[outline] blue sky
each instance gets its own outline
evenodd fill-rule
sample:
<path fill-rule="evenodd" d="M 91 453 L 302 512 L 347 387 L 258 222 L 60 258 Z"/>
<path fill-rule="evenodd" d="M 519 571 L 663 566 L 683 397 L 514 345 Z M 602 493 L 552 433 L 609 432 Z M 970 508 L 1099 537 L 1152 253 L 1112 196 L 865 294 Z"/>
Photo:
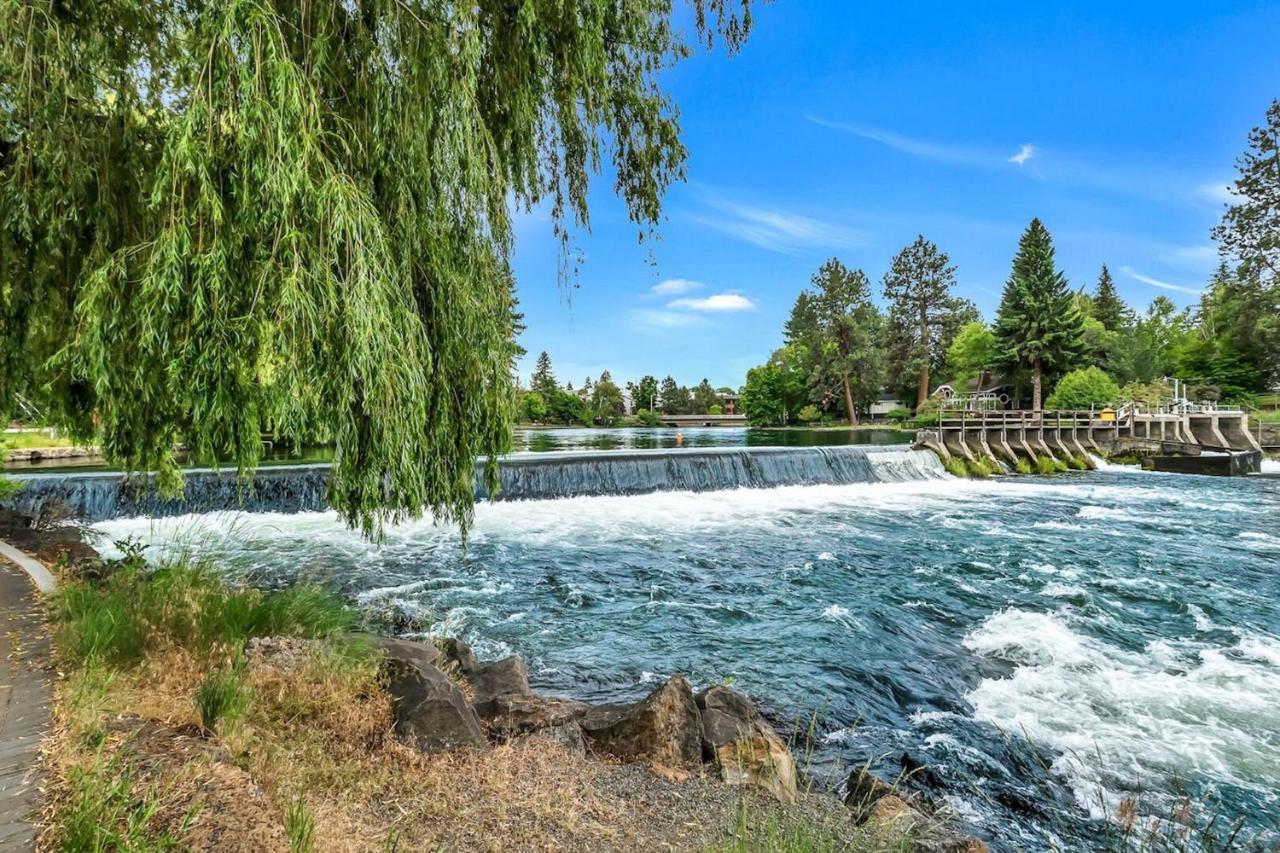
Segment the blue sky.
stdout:
<path fill-rule="evenodd" d="M 958 270 L 958 291 L 992 317 L 1020 232 L 1039 215 L 1055 238 L 1060 264 L 1074 286 L 1093 285 L 1102 262 L 1109 264 L 1124 299 L 1141 307 L 1160 294 L 1189 305 L 1217 262 L 1209 232 L 1220 216 L 1236 158 L 1280 89 L 1280 3 L 1081 3 L 1069 12 L 1013 4 L 866 4 L 845 0 L 778 0 L 756 9 L 756 29 L 739 55 L 703 51 L 665 75 L 664 83 L 679 105 L 689 160 L 687 181 L 669 192 L 659 240 L 640 244 L 605 175 L 593 188 L 592 232 L 577 238 L 584 258 L 572 290 L 557 283 L 557 245 L 544 215 L 527 215 L 518 224 L 515 267 L 527 323 L 525 378 L 539 350 L 549 351 L 559 379 L 578 383 L 607 369 L 623 381 L 648 373 L 735 387 L 782 342 L 781 326 L 797 293 L 825 258 L 835 256 L 870 275 L 879 302 L 879 281 L 894 253 L 922 233 L 949 253 Z"/>

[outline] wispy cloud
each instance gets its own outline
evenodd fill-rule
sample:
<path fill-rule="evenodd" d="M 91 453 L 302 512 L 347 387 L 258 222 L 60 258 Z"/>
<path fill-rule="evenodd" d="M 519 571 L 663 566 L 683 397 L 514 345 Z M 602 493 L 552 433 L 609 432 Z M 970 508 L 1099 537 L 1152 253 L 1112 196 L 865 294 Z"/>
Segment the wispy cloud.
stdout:
<path fill-rule="evenodd" d="M 771 251 L 794 255 L 803 255 L 817 249 L 850 248 L 865 246 L 868 241 L 867 235 L 861 230 L 782 209 L 757 206 L 731 201 L 712 194 L 704 194 L 704 199 L 712 211 L 695 214 L 691 218 L 698 223 Z"/>
<path fill-rule="evenodd" d="M 756 307 L 754 302 L 741 294 L 733 292 L 722 292 L 702 298 L 683 298 L 674 300 L 668 303 L 667 308 L 683 309 L 704 312 L 730 312 L 752 310 Z"/>
<path fill-rule="evenodd" d="M 1121 266 L 1121 272 L 1132 279 L 1156 288 L 1193 295 L 1200 295 L 1202 291 L 1197 288 L 1166 282 L 1141 273 L 1128 266 Z"/>
<path fill-rule="evenodd" d="M 1209 270 L 1215 267 L 1220 257 L 1217 247 L 1210 245 L 1187 245 L 1185 246 L 1171 246 L 1160 253 L 1159 257 L 1161 261 L 1175 267 L 1192 267 L 1201 271 Z"/>
<path fill-rule="evenodd" d="M 707 323 L 706 318 L 695 314 L 671 311 L 637 309 L 629 313 L 633 325 L 650 330 L 664 330 L 703 325 Z"/>
<path fill-rule="evenodd" d="M 695 280 L 680 278 L 674 278 L 665 280 L 653 286 L 650 291 L 651 294 L 665 296 L 683 294 L 703 289 L 705 284 Z"/>
<path fill-rule="evenodd" d="M 994 158 L 987 153 L 968 146 L 934 142 L 911 137 L 881 128 L 828 120 L 807 114 L 807 120 L 820 126 L 836 130 L 878 143 L 913 156 L 943 162 L 972 165 L 990 165 Z"/>
<path fill-rule="evenodd" d="M 1021 167 L 1036 154 L 1037 150 L 1035 146 L 1031 144 L 1023 144 L 1015 154 L 1008 159 L 1008 162 L 1013 163 Z"/>

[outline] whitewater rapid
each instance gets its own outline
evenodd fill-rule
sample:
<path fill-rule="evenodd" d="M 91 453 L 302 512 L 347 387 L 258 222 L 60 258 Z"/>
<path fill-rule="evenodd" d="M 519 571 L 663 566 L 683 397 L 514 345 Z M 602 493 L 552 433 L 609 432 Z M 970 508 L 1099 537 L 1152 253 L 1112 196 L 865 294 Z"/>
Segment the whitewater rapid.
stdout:
<path fill-rule="evenodd" d="M 1152 475 L 1115 467 L 1054 477 L 970 481 L 948 478 L 521 501 L 480 505 L 465 553 L 455 531 L 423 521 L 395 526 L 378 546 L 343 527 L 331 513 L 194 515 L 156 520 L 115 520 L 96 525 L 106 540 L 136 537 L 150 543 L 152 556 L 194 553 L 233 575 L 270 586 L 313 577 L 334 583 L 379 623 L 415 633 L 463 635 L 486 656 L 520 653 L 543 690 L 594 700 L 634 699 L 664 675 L 683 671 L 700 685 L 732 678 L 784 725 L 820 711 L 815 759 L 820 775 L 839 776 L 834 767 L 871 761 L 883 775 L 896 776 L 900 755 L 932 768 L 919 785 L 1007 847 L 1087 849 L 1124 799 L 1141 795 L 1141 814 L 1167 814 L 1177 785 L 1258 833 L 1280 833 L 1280 716 L 1280 480 Z"/>

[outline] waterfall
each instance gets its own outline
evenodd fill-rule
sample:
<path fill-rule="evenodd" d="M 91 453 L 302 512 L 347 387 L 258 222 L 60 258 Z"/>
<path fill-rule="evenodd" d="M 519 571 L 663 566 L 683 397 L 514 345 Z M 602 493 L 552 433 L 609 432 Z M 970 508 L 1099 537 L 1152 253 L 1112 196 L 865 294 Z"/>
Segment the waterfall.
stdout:
<path fill-rule="evenodd" d="M 515 454 L 501 459 L 499 500 L 544 499 L 580 496 L 633 495 L 664 491 L 707 491 L 792 485 L 914 481 L 949 477 L 932 451 L 870 446 L 831 446 L 827 447 L 755 447 Z M 91 522 L 123 517 L 146 516 L 159 517 L 230 510 L 290 513 L 325 510 L 328 465 L 266 466 L 257 472 L 250 486 L 240 482 L 233 471 L 187 470 L 185 495 L 177 500 L 160 498 L 150 477 L 126 478 L 118 473 L 40 473 L 14 476 L 25 485 L 5 506 L 35 516 L 51 505 L 61 505 L 74 517 Z M 476 498 L 490 499 L 481 479 L 477 476 Z"/>

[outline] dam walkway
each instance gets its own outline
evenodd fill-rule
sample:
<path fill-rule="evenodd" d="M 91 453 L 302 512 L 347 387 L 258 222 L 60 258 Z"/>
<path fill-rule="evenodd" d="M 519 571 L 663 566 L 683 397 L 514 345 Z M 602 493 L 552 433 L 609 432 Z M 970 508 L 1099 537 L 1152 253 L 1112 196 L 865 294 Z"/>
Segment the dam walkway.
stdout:
<path fill-rule="evenodd" d="M 51 673 L 51 643 L 43 612 L 43 605 L 30 578 L 16 566 L 0 556 L 0 850 L 34 850 L 37 832 L 36 811 L 38 804 L 37 774 L 41 739 L 50 716 L 52 698 Z"/>

